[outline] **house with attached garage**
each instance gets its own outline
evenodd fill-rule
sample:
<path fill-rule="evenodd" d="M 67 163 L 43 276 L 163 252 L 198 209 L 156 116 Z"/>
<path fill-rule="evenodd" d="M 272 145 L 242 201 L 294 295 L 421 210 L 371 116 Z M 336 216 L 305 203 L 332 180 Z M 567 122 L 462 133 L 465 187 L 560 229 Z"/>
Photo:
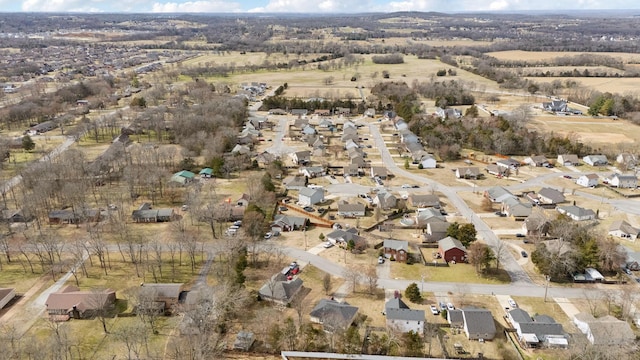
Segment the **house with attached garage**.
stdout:
<path fill-rule="evenodd" d="M 425 208 L 432 207 L 439 208 L 441 205 L 438 195 L 432 194 L 412 194 L 408 196 L 409 203 L 412 207 L 421 208 Z"/>
<path fill-rule="evenodd" d="M 48 218 L 49 224 L 76 224 L 84 222 L 97 222 L 101 220 L 101 214 L 100 210 L 94 209 L 84 209 L 82 208 L 77 210 L 71 209 L 53 210 L 48 213 Z"/>
<path fill-rule="evenodd" d="M 145 298 L 148 297 L 151 301 L 162 304 L 161 310 L 169 310 L 176 306 L 180 301 L 180 297 L 183 292 L 185 292 L 185 288 L 183 283 L 142 283 L 140 291 L 145 292 L 147 296 L 141 296 Z"/>
<path fill-rule="evenodd" d="M 599 177 L 597 174 L 593 173 L 589 174 L 584 174 L 579 177 L 576 181 L 576 184 L 585 187 L 594 187 L 598 185 Z"/>
<path fill-rule="evenodd" d="M 552 188 L 545 187 L 540 190 L 537 195 L 540 204 L 551 205 L 562 203 L 566 201 L 564 194 L 562 192 Z"/>
<path fill-rule="evenodd" d="M 309 206 L 314 205 L 320 203 L 324 201 L 324 189 L 320 188 L 314 188 L 304 187 L 299 190 L 298 203 L 303 206 Z"/>
<path fill-rule="evenodd" d="M 419 161 L 419 166 L 420 166 L 424 169 L 435 169 L 437 166 L 437 162 L 434 156 L 430 154 L 427 154 L 422 157 Z"/>
<path fill-rule="evenodd" d="M 496 161 L 496 165 L 501 168 L 507 170 L 517 170 L 520 166 L 520 162 L 514 159 L 510 158 L 506 159 L 501 159 Z"/>
<path fill-rule="evenodd" d="M 397 207 L 397 199 L 394 195 L 389 192 L 383 191 L 379 191 L 373 198 L 373 204 L 378 207 L 385 210 L 391 209 Z"/>
<path fill-rule="evenodd" d="M 192 172 L 187 170 L 183 170 L 176 173 L 174 173 L 170 179 L 171 182 L 174 182 L 182 185 L 186 185 L 194 181 L 196 175 Z"/>
<path fill-rule="evenodd" d="M 588 155 L 584 157 L 583 156 L 583 161 L 587 164 L 593 166 L 603 166 L 608 164 L 608 160 L 606 156 L 604 155 Z"/>
<path fill-rule="evenodd" d="M 116 298 L 115 291 L 109 289 L 98 291 L 82 291 L 77 287 L 69 285 L 58 291 L 50 294 L 45 302 L 48 314 L 53 321 L 66 321 L 72 318 L 80 319 L 93 317 L 98 310 L 113 308 Z"/>
<path fill-rule="evenodd" d="M 272 231 L 277 231 L 282 232 L 289 231 L 293 231 L 302 229 L 306 227 L 308 220 L 306 217 L 289 216 L 281 214 L 277 214 L 279 215 L 275 215 L 274 220 L 271 224 Z"/>
<path fill-rule="evenodd" d="M 580 207 L 573 205 L 567 206 L 558 206 L 556 209 L 559 213 L 567 216 L 572 219 L 576 221 L 580 221 L 593 220 L 596 218 L 596 214 L 593 210 Z"/>
<path fill-rule="evenodd" d="M 533 155 L 533 156 L 525 158 L 524 163 L 528 164 L 528 165 L 536 167 L 549 167 L 550 165 L 549 161 L 545 156 L 541 155 Z"/>
<path fill-rule="evenodd" d="M 298 151 L 294 152 L 289 155 L 293 162 L 298 165 L 303 165 L 309 163 L 311 160 L 311 153 L 308 149 L 303 151 Z"/>
<path fill-rule="evenodd" d="M 337 229 L 326 235 L 326 240 L 336 245 L 345 244 L 352 240 L 357 243 L 357 242 L 366 240 L 365 238 L 358 235 L 358 230 L 354 227 L 345 230 L 341 229 Z"/>
<path fill-rule="evenodd" d="M 174 210 L 171 208 L 163 208 L 159 209 L 140 209 L 132 211 L 132 220 L 137 223 L 148 223 L 165 222 L 169 222 L 175 220 L 176 216 Z"/>
<path fill-rule="evenodd" d="M 538 211 L 532 211 L 531 215 L 527 217 L 524 221 L 522 226 L 522 230 L 526 235 L 541 236 L 546 236 L 549 232 L 551 223 L 544 212 L 540 210 Z"/>
<path fill-rule="evenodd" d="M 543 109 L 546 111 L 557 113 L 558 112 L 568 112 L 569 110 L 568 106 L 566 101 L 562 100 L 554 100 L 550 102 L 543 102 L 542 105 Z"/>
<path fill-rule="evenodd" d="M 640 229 L 634 227 L 624 220 L 617 220 L 612 223 L 609 228 L 608 235 L 614 236 L 625 239 L 635 241 L 638 237 L 640 233 Z"/>
<path fill-rule="evenodd" d="M 365 215 L 366 208 L 364 204 L 358 203 L 353 203 L 339 202 L 338 205 L 338 210 L 337 215 L 346 218 L 364 217 Z"/>
<path fill-rule="evenodd" d="M 636 271 L 640 270 L 640 252 L 632 252 L 626 251 L 625 266 L 628 270 Z"/>
<path fill-rule="evenodd" d="M 622 153 L 617 156 L 616 161 L 619 165 L 620 165 L 625 169 L 631 169 L 635 168 L 638 162 L 637 159 L 636 155 L 629 153 Z"/>
<path fill-rule="evenodd" d="M 373 177 L 378 177 L 383 180 L 387 178 L 388 174 L 386 168 L 382 166 L 372 166 L 370 170 L 370 176 Z"/>
<path fill-rule="evenodd" d="M 479 168 L 477 167 L 460 167 L 456 169 L 455 174 L 456 178 L 461 179 L 477 179 L 482 176 L 482 175 Z"/>
<path fill-rule="evenodd" d="M 331 333 L 345 329 L 351 326 L 357 315 L 359 308 L 344 302 L 340 302 L 333 300 L 325 299 L 321 299 L 316 305 L 310 313 L 310 318 L 311 322 L 323 325 L 323 330 Z"/>
<path fill-rule="evenodd" d="M 393 258 L 395 261 L 403 263 L 407 261 L 408 255 L 408 242 L 405 240 L 385 239 L 383 242 L 384 255 L 388 258 Z"/>
<path fill-rule="evenodd" d="M 588 313 L 579 313 L 574 315 L 573 322 L 580 331 L 585 334 L 589 342 L 593 345 L 615 345 L 617 346 L 630 344 L 635 341 L 636 336 L 627 322 L 609 315 L 597 318 Z"/>
<path fill-rule="evenodd" d="M 494 186 L 484 191 L 484 196 L 489 199 L 493 203 L 501 203 L 509 198 L 517 198 L 510 191 L 503 187 L 498 186 Z"/>
<path fill-rule="evenodd" d="M 308 167 L 304 167 L 300 169 L 299 168 L 299 173 L 303 175 L 308 178 L 314 178 L 324 176 L 326 175 L 326 169 L 322 166 L 312 166 Z"/>
<path fill-rule="evenodd" d="M 410 224 L 403 223 L 404 218 L 401 222 L 403 225 L 415 225 L 419 228 L 425 228 L 429 223 L 436 222 L 446 222 L 446 217 L 442 215 L 441 211 L 437 209 L 433 208 L 420 208 L 416 210 L 415 220 L 412 220 L 412 223 Z"/>
<path fill-rule="evenodd" d="M 567 335 L 564 331 L 562 325 L 558 323 L 551 317 L 544 315 L 538 315 L 531 317 L 527 311 L 518 308 L 507 311 L 507 319 L 511 325 L 516 331 L 519 342 L 524 346 L 528 348 L 568 348 L 568 342 Z"/>
<path fill-rule="evenodd" d="M 435 242 L 446 237 L 446 233 L 450 224 L 446 222 L 430 222 L 426 224 L 426 228 L 423 239 L 423 242 Z"/>
<path fill-rule="evenodd" d="M 532 210 L 532 204 L 528 202 L 521 202 L 518 198 L 512 197 L 508 197 L 501 203 L 501 211 L 508 216 L 511 217 L 517 221 L 523 221 L 531 214 Z"/>
<path fill-rule="evenodd" d="M 283 184 L 287 190 L 298 190 L 298 191 L 304 188 L 306 188 L 306 186 L 308 182 L 308 178 L 303 175 L 297 175 L 293 176 L 289 176 L 284 179 L 283 180 Z"/>
<path fill-rule="evenodd" d="M 425 314 L 424 310 L 410 309 L 397 295 L 392 299 L 388 300 L 385 304 L 384 314 L 386 318 L 386 324 L 387 328 L 393 331 L 404 333 L 412 331 L 421 336 L 424 334 L 425 318 Z"/>
<path fill-rule="evenodd" d="M 299 277 L 292 278 L 290 279 L 281 273 L 277 273 L 270 278 L 259 290 L 259 295 L 262 300 L 269 301 L 279 304 L 284 305 L 290 304 L 298 293 L 299 293 L 303 286 L 303 280 Z"/>
<path fill-rule="evenodd" d="M 562 154 L 557 156 L 557 164 L 564 166 L 575 166 L 579 165 L 579 159 L 577 155 L 575 154 Z"/>
<path fill-rule="evenodd" d="M 608 183 L 611 186 L 619 188 L 628 188 L 635 189 L 638 185 L 638 181 L 637 177 L 633 174 L 621 174 L 615 173 L 605 179 Z"/>

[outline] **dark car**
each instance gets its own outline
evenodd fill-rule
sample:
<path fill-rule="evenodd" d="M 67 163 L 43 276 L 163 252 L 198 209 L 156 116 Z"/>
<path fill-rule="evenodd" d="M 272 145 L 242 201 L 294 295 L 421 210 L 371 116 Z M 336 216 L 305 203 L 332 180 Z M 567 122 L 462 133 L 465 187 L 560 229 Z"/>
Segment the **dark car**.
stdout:
<path fill-rule="evenodd" d="M 308 212 L 314 212 L 315 210 L 314 208 L 309 206 L 306 206 L 302 209 Z"/>
<path fill-rule="evenodd" d="M 524 238 L 525 236 L 525 235 L 521 233 L 517 233 L 515 236 L 519 238 Z"/>
<path fill-rule="evenodd" d="M 569 175 L 564 175 L 563 177 L 567 179 L 571 179 L 573 178 Z"/>
<path fill-rule="evenodd" d="M 285 206 L 280 206 L 279 209 L 279 211 L 286 211 L 289 209 Z"/>
<path fill-rule="evenodd" d="M 527 258 L 528 257 L 528 253 L 527 255 L 526 251 L 522 250 L 524 251 L 521 251 L 521 255 L 523 258 Z"/>

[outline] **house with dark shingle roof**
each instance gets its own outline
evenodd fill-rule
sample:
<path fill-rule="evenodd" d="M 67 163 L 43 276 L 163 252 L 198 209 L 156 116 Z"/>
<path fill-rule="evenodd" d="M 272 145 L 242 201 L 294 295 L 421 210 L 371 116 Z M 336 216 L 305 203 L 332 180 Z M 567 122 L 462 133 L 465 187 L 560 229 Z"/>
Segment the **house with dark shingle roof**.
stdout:
<path fill-rule="evenodd" d="M 442 259 L 443 259 L 447 262 L 453 261 L 456 262 L 461 262 L 466 261 L 467 254 L 466 252 L 466 248 L 459 240 L 449 236 L 445 238 L 438 241 L 438 251 Z"/>
<path fill-rule="evenodd" d="M 624 220 L 617 220 L 612 223 L 609 229 L 608 234 L 614 236 L 619 237 L 624 239 L 633 240 L 637 239 L 640 233 L 640 229 L 634 227 Z"/>
<path fill-rule="evenodd" d="M 411 194 L 408 198 L 410 205 L 417 208 L 434 207 L 439 208 L 441 204 L 438 195 L 432 194 Z"/>
<path fill-rule="evenodd" d="M 274 302 L 280 304 L 285 305 L 289 304 L 302 288 L 303 282 L 298 276 L 288 281 L 286 277 L 279 273 L 273 276 L 260 288 L 259 293 L 261 299 Z"/>
<path fill-rule="evenodd" d="M 408 241 L 404 240 L 388 239 L 383 240 L 383 247 L 385 255 L 389 258 L 394 257 L 395 260 L 399 262 L 406 262 L 408 257 Z"/>
<path fill-rule="evenodd" d="M 563 329 L 562 325 L 558 323 L 552 318 L 548 316 L 536 316 L 532 318 L 527 312 L 519 308 L 508 311 L 507 316 L 508 321 L 516 331 L 520 342 L 523 346 L 531 348 L 544 347 L 557 347 L 566 348 L 568 345 L 567 336 Z"/>
<path fill-rule="evenodd" d="M 81 291 L 77 287 L 69 285 L 57 292 L 51 293 L 48 297 L 45 303 L 49 316 L 56 321 L 65 321 L 71 318 L 84 318 L 91 317 L 98 310 L 113 306 L 116 298 L 114 290 L 107 289 L 100 291 Z"/>
<path fill-rule="evenodd" d="M 360 203 L 339 203 L 338 208 L 337 215 L 346 218 L 362 217 L 366 215 L 365 214 L 366 208 L 364 204 Z"/>
<path fill-rule="evenodd" d="M 339 302 L 334 300 L 322 299 L 316 305 L 310 313 L 310 320 L 315 323 L 322 324 L 325 331 L 332 332 L 345 329 L 353 323 L 358 311 L 358 307 L 352 306 L 345 302 Z"/>
<path fill-rule="evenodd" d="M 557 156 L 557 163 L 564 166 L 575 166 L 579 164 L 579 160 L 577 155 L 575 154 L 562 154 Z"/>
<path fill-rule="evenodd" d="M 484 191 L 484 196 L 489 199 L 494 203 L 501 203 L 508 198 L 515 198 L 515 196 L 508 190 L 503 187 L 499 186 L 495 186 L 488 189 Z"/>
<path fill-rule="evenodd" d="M 635 334 L 627 322 L 618 319 L 612 316 L 605 316 L 598 318 L 594 318 L 591 314 L 585 313 L 580 313 L 575 315 L 573 321 L 580 331 L 586 335 L 590 343 L 594 345 L 624 345 L 632 343 L 635 339 Z"/>
<path fill-rule="evenodd" d="M 462 313 L 464 322 L 463 329 L 469 340 L 492 340 L 496 334 L 496 326 L 492 315 L 490 311 L 485 309 L 472 307 L 462 309 Z"/>
<path fill-rule="evenodd" d="M 579 221 L 592 220 L 596 218 L 596 215 L 594 211 L 590 209 L 587 209 L 573 205 L 567 206 L 558 206 L 556 209 L 559 213 L 567 216 L 575 221 Z"/>
<path fill-rule="evenodd" d="M 386 327 L 392 330 L 404 333 L 412 331 L 422 336 L 424 332 L 425 318 L 425 314 L 424 310 L 411 309 L 403 302 L 399 298 L 395 298 L 388 301 L 385 305 Z"/>

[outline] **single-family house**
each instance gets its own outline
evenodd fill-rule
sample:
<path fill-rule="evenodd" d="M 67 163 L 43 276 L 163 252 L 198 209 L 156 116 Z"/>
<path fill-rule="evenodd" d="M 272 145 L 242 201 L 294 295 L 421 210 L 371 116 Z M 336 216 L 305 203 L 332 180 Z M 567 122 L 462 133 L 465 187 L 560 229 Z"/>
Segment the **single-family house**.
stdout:
<path fill-rule="evenodd" d="M 466 247 L 458 240 L 450 236 L 445 238 L 438 241 L 438 252 L 440 256 L 444 261 L 449 262 L 465 262 L 467 257 Z"/>
<path fill-rule="evenodd" d="M 531 214 L 532 210 L 532 204 L 528 202 L 521 202 L 518 198 L 512 197 L 508 197 L 501 203 L 501 211 L 508 216 L 513 218 L 517 221 L 523 221 Z"/>
<path fill-rule="evenodd" d="M 503 187 L 499 186 L 494 186 L 484 191 L 484 196 L 490 200 L 494 203 L 500 203 L 504 202 L 507 198 L 516 198 L 510 191 Z"/>
<path fill-rule="evenodd" d="M 557 164 L 564 166 L 575 166 L 579 165 L 579 159 L 577 155 L 575 154 L 562 154 L 557 156 Z"/>
<path fill-rule="evenodd" d="M 169 222 L 175 220 L 176 216 L 174 210 L 171 208 L 163 208 L 159 209 L 146 209 L 140 210 L 140 209 L 132 211 L 132 220 L 137 223 L 146 223 L 165 222 Z"/>
<path fill-rule="evenodd" d="M 610 176 L 607 179 L 609 185 L 614 187 L 621 188 L 628 188 L 635 189 L 638 185 L 638 181 L 637 177 L 633 174 L 621 174 L 615 173 Z"/>
<path fill-rule="evenodd" d="M 14 288 L 0 288 L 0 310 L 4 308 L 10 301 L 14 299 L 16 295 L 15 290 Z"/>
<path fill-rule="evenodd" d="M 495 164 L 489 164 L 485 167 L 485 171 L 489 174 L 494 175 L 498 177 L 506 176 L 508 172 L 508 169 L 499 166 Z"/>
<path fill-rule="evenodd" d="M 364 116 L 372 118 L 374 117 L 376 113 L 375 108 L 367 108 L 364 113 Z"/>
<path fill-rule="evenodd" d="M 617 220 L 612 223 L 609 228 L 608 235 L 614 236 L 629 240 L 635 241 L 638 237 L 640 233 L 640 229 L 634 227 L 624 220 Z"/>
<path fill-rule="evenodd" d="M 412 194 L 408 196 L 409 203 L 412 207 L 423 208 L 434 207 L 438 209 L 441 205 L 438 195 L 432 194 Z"/>
<path fill-rule="evenodd" d="M 347 203 L 343 202 L 338 204 L 338 210 L 337 215 L 346 218 L 350 218 L 361 217 L 365 216 L 365 212 L 366 208 L 364 204 L 360 203 Z"/>
<path fill-rule="evenodd" d="M 568 348 L 568 343 L 567 336 L 563 329 L 561 324 L 557 323 L 553 318 L 545 315 L 537 315 L 532 318 L 526 311 L 518 308 L 507 311 L 507 318 L 512 327 L 516 330 L 519 342 L 524 346 L 528 348 L 537 348 L 541 347 L 552 348 Z"/>
<path fill-rule="evenodd" d="M 433 169 L 437 167 L 437 162 L 434 156 L 432 155 L 429 154 L 422 156 L 420 160 L 419 161 L 419 167 L 421 166 L 422 169 Z"/>
<path fill-rule="evenodd" d="M 319 127 L 323 129 L 331 129 L 335 127 L 335 125 L 333 121 L 329 119 L 323 118 L 325 119 L 321 119 L 318 123 L 318 127 Z"/>
<path fill-rule="evenodd" d="M 174 182 L 182 185 L 186 185 L 194 181 L 196 175 L 192 172 L 187 170 L 183 170 L 173 174 L 170 179 L 171 182 Z"/>
<path fill-rule="evenodd" d="M 72 209 L 53 210 L 48 213 L 48 220 L 50 224 L 77 224 L 85 221 L 90 222 L 96 222 L 100 221 L 101 217 L 101 212 L 96 209 L 87 209 L 81 208 L 76 210 Z"/>
<path fill-rule="evenodd" d="M 170 309 L 177 305 L 180 300 L 180 296 L 185 290 L 183 283 L 142 283 L 140 291 L 145 292 L 147 296 L 154 302 L 163 304 L 162 309 Z"/>
<path fill-rule="evenodd" d="M 394 195 L 389 192 L 383 191 L 379 191 L 373 198 L 372 202 L 376 206 L 382 209 L 387 210 L 396 207 L 397 203 L 397 199 Z"/>
<path fill-rule="evenodd" d="M 106 309 L 113 307 L 116 298 L 115 291 L 110 289 L 95 291 L 81 291 L 77 287 L 69 285 L 59 291 L 50 294 L 45 303 L 48 314 L 54 321 L 66 321 L 71 318 L 75 318 L 79 319 L 92 317 L 96 311 Z"/>
<path fill-rule="evenodd" d="M 501 168 L 507 170 L 515 170 L 519 168 L 520 164 L 520 162 L 516 160 L 511 158 L 506 158 L 508 159 L 501 159 L 496 161 L 496 165 Z"/>
<path fill-rule="evenodd" d="M 16 209 L 5 209 L 0 212 L 0 217 L 1 215 L 0 221 L 8 223 L 24 223 L 29 222 L 35 218 L 32 215 L 25 211 Z"/>
<path fill-rule="evenodd" d="M 204 169 L 200 170 L 199 175 L 203 178 L 209 178 L 213 177 L 213 169 L 209 168 L 202 168 Z"/>
<path fill-rule="evenodd" d="M 628 251 L 624 253 L 626 253 L 626 257 L 624 266 L 628 269 L 633 271 L 637 271 L 640 270 L 640 252 L 630 252 Z"/>
<path fill-rule="evenodd" d="M 307 115 L 308 114 L 308 110 L 306 109 L 291 109 L 290 112 L 291 115 L 296 116 L 302 117 Z"/>
<path fill-rule="evenodd" d="M 311 160 L 311 152 L 309 150 L 305 150 L 301 151 L 297 151 L 289 154 L 293 162 L 298 165 L 304 165 L 310 162 Z"/>
<path fill-rule="evenodd" d="M 299 190 L 298 203 L 303 206 L 309 206 L 314 205 L 320 203 L 324 201 L 324 189 L 320 188 L 314 188 L 304 187 Z"/>
<path fill-rule="evenodd" d="M 475 307 L 469 307 L 462 309 L 463 320 L 464 322 L 463 329 L 469 340 L 492 340 L 496 334 L 496 326 L 492 315 L 489 310 Z"/>
<path fill-rule="evenodd" d="M 404 119 L 400 117 L 396 117 L 393 122 L 394 124 L 395 129 L 399 131 L 408 130 L 409 126 L 407 122 Z"/>
<path fill-rule="evenodd" d="M 405 333 L 411 331 L 412 331 L 422 336 L 424 334 L 425 318 L 425 314 L 424 310 L 410 309 L 400 298 L 396 297 L 391 299 L 385 303 L 386 326 L 393 331 Z"/>
<path fill-rule="evenodd" d="M 314 115 L 321 116 L 330 116 L 331 114 L 331 110 L 329 109 L 315 109 L 313 113 Z"/>
<path fill-rule="evenodd" d="M 579 177 L 576 181 L 576 185 L 577 184 L 584 187 L 594 187 L 598 185 L 599 176 L 594 173 L 590 173 L 592 174 L 584 174 Z"/>
<path fill-rule="evenodd" d="M 298 230 L 306 227 L 308 220 L 306 217 L 290 216 L 279 214 L 274 216 L 274 220 L 271 224 L 271 228 L 272 230 L 281 232 Z"/>
<path fill-rule="evenodd" d="M 310 320 L 314 323 L 322 324 L 324 331 L 332 333 L 336 331 L 343 330 L 350 326 L 354 321 L 359 309 L 345 302 L 340 302 L 333 300 L 321 299 L 316 305 L 310 313 Z"/>
<path fill-rule="evenodd" d="M 246 155 L 251 153 L 251 149 L 249 146 L 241 144 L 236 144 L 231 151 L 231 154 L 235 154 Z"/>
<path fill-rule="evenodd" d="M 423 242 L 435 242 L 446 237 L 446 233 L 450 224 L 446 222 L 429 222 L 426 226 Z"/>
<path fill-rule="evenodd" d="M 534 155 L 524 159 L 524 163 L 525 163 L 531 166 L 538 167 L 549 167 L 550 165 L 549 160 L 543 155 Z"/>
<path fill-rule="evenodd" d="M 245 207 L 249 205 L 251 198 L 249 194 L 245 193 L 243 193 L 235 202 L 236 206 L 243 206 Z"/>
<path fill-rule="evenodd" d="M 594 345 L 626 345 L 632 343 L 635 339 L 635 334 L 627 322 L 609 315 L 597 318 L 588 313 L 580 313 L 573 316 L 573 321 L 576 326 L 582 333 L 586 335 L 589 342 Z"/>
<path fill-rule="evenodd" d="M 608 164 L 608 160 L 606 156 L 604 155 L 586 155 L 588 156 L 584 156 L 582 160 L 587 164 L 593 166 L 603 166 Z"/>
<path fill-rule="evenodd" d="M 567 216 L 575 221 L 579 221 L 592 220 L 596 218 L 596 214 L 593 210 L 580 207 L 573 205 L 569 205 L 567 206 L 558 206 L 556 209 L 559 213 Z"/>
<path fill-rule="evenodd" d="M 299 277 L 289 278 L 279 273 L 277 273 L 270 278 L 259 290 L 259 295 L 262 300 L 271 301 L 278 304 L 285 305 L 289 304 L 301 290 L 303 286 L 303 280 Z"/>
<path fill-rule="evenodd" d="M 263 166 L 268 165 L 275 161 L 277 159 L 276 155 L 273 154 L 266 151 L 265 151 L 257 155 L 256 156 L 256 161 L 257 161 L 259 165 Z"/>
<path fill-rule="evenodd" d="M 619 154 L 616 159 L 616 162 L 620 165 L 626 170 L 635 168 L 638 162 L 637 159 L 636 155 L 629 153 L 624 152 Z"/>
<path fill-rule="evenodd" d="M 384 252 L 386 257 L 391 259 L 392 258 L 396 261 L 405 263 L 407 261 L 408 253 L 408 242 L 405 240 L 385 239 L 383 242 L 383 246 Z"/>
<path fill-rule="evenodd" d="M 287 111 L 284 110 L 279 108 L 274 108 L 276 109 L 270 109 L 268 112 L 269 115 L 287 115 Z"/>
<path fill-rule="evenodd" d="M 344 175 L 349 176 L 358 176 L 360 172 L 360 167 L 356 164 L 350 164 L 343 167 L 343 171 Z"/>
<path fill-rule="evenodd" d="M 477 167 L 459 167 L 458 169 L 457 167 L 455 174 L 456 178 L 463 179 L 477 179 L 482 175 L 479 168 Z"/>
<path fill-rule="evenodd" d="M 315 135 L 317 132 L 314 126 L 307 124 L 302 128 L 302 130 L 301 131 L 303 135 Z"/>
<path fill-rule="evenodd" d="M 358 141 L 350 138 L 344 141 L 344 149 L 348 151 L 352 150 L 353 149 L 360 149 L 360 145 L 356 142 Z"/>
<path fill-rule="evenodd" d="M 444 120 L 447 119 L 457 119 L 461 117 L 462 117 L 462 113 L 460 110 L 452 108 L 442 108 L 438 107 L 436 110 L 435 114 L 439 117 Z"/>
<path fill-rule="evenodd" d="M 345 230 L 341 229 L 337 229 L 329 233 L 326 237 L 327 241 L 337 245 L 341 244 L 345 244 L 352 240 L 355 242 L 364 241 L 364 238 L 358 235 L 358 231 L 356 227 L 352 227 Z"/>
<path fill-rule="evenodd" d="M 308 178 L 303 175 L 296 175 L 292 176 L 289 176 L 284 179 L 283 180 L 283 184 L 287 190 L 298 190 L 298 191 L 304 188 L 306 188 L 306 186 L 308 182 Z"/>
<path fill-rule="evenodd" d="M 388 174 L 387 175 L 387 170 L 385 167 L 381 166 L 372 166 L 370 170 L 371 175 L 369 176 L 374 177 L 378 177 L 382 179 L 386 179 Z"/>
<path fill-rule="evenodd" d="M 299 173 L 303 175 L 308 178 L 312 178 L 324 176 L 326 175 L 326 169 L 322 166 L 312 166 L 310 167 L 304 167 L 299 169 Z"/>
<path fill-rule="evenodd" d="M 559 112 L 568 112 L 569 110 L 568 106 L 566 101 L 562 100 L 553 100 L 550 102 L 544 102 L 543 101 L 542 106 L 545 111 L 554 112 L 554 113 Z"/>
<path fill-rule="evenodd" d="M 435 208 L 429 207 L 431 208 L 418 208 L 416 211 L 415 219 L 411 225 L 416 225 L 420 228 L 425 228 L 429 223 L 436 222 L 446 222 L 446 218 L 442 215 L 441 211 Z"/>
<path fill-rule="evenodd" d="M 522 228 L 523 232 L 527 235 L 541 236 L 545 236 L 549 233 L 551 222 L 546 216 L 543 211 L 532 211 L 531 215 L 526 218 L 523 223 Z"/>
<path fill-rule="evenodd" d="M 557 204 L 565 202 L 565 197 L 562 192 L 552 188 L 545 187 L 541 189 L 538 193 L 538 199 L 541 204 L 545 204 L 550 205 Z"/>

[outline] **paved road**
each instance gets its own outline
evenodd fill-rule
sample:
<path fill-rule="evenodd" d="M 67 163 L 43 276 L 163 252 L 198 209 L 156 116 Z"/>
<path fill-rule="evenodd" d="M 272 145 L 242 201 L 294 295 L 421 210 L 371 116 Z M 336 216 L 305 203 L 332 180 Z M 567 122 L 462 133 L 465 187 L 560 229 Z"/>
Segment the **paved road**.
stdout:
<path fill-rule="evenodd" d="M 376 147 L 380 150 L 382 162 L 386 166 L 388 170 L 395 174 L 412 180 L 423 185 L 430 185 L 434 190 L 442 192 L 448 198 L 450 203 L 455 207 L 460 215 L 466 218 L 474 225 L 479 236 L 483 238 L 488 245 L 495 248 L 501 240 L 496 235 L 482 219 L 475 214 L 453 188 L 446 186 L 435 181 L 406 171 L 397 166 L 385 144 L 378 128 L 375 124 L 369 124 L 370 133 L 375 141 Z M 517 262 L 515 258 L 509 253 L 505 251 L 502 265 L 511 278 L 512 283 L 520 285 L 533 284 L 532 280 Z"/>

